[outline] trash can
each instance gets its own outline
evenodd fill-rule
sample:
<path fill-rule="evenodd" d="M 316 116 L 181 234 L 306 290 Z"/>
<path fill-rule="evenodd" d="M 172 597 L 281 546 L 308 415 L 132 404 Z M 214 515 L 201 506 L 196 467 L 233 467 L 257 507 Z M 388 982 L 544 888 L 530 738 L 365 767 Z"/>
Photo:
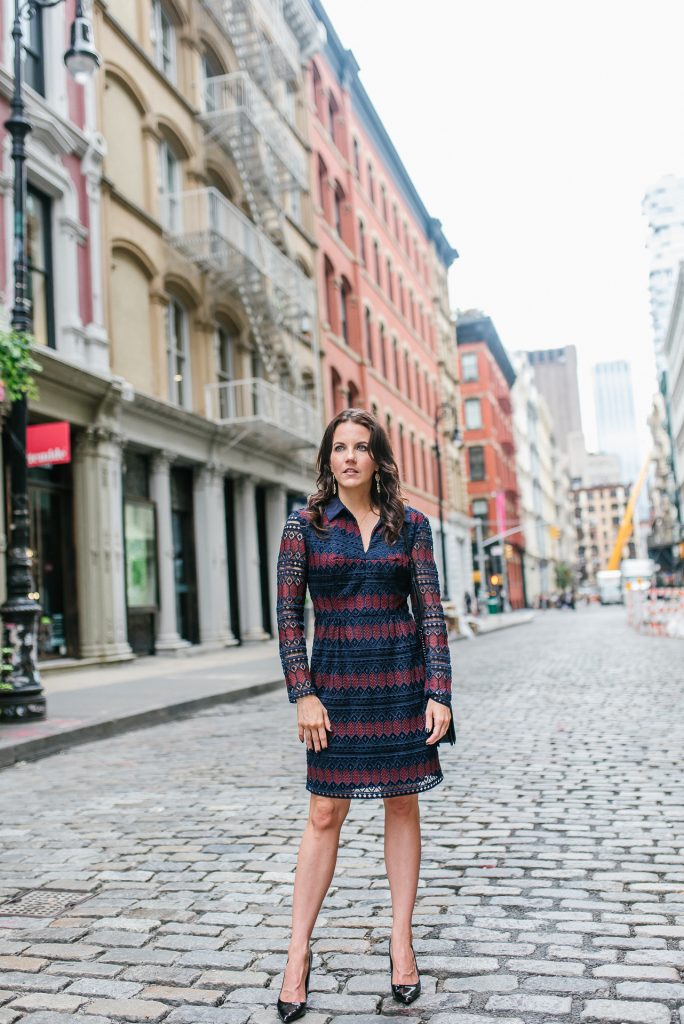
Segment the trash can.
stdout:
<path fill-rule="evenodd" d="M 500 605 L 498 596 L 491 596 L 487 598 L 487 605 L 488 611 L 490 615 L 499 614 L 500 610 Z"/>

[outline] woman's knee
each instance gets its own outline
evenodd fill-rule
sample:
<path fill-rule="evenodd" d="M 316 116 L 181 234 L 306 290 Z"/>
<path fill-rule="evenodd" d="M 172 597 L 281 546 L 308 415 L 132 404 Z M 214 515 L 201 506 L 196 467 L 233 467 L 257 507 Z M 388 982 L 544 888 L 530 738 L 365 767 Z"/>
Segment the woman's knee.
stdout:
<path fill-rule="evenodd" d="M 407 794 L 398 796 L 385 798 L 384 802 L 386 815 L 390 815 L 403 818 L 411 818 L 418 815 L 419 808 L 418 801 L 418 794 Z"/>
<path fill-rule="evenodd" d="M 309 813 L 309 820 L 314 830 L 321 833 L 339 831 L 348 811 L 349 805 L 349 800 L 312 795 Z"/>

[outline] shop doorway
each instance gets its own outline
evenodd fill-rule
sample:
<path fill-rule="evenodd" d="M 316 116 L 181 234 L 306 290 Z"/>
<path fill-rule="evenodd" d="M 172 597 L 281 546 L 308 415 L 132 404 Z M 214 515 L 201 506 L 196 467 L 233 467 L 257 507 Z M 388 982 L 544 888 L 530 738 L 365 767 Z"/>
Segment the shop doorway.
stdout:
<path fill-rule="evenodd" d="M 193 506 L 193 470 L 188 468 L 172 467 L 171 474 L 172 531 L 173 542 L 174 574 L 177 620 L 177 627 L 180 637 L 194 644 L 199 644 L 199 624 Z"/>
<path fill-rule="evenodd" d="M 79 652 L 76 568 L 73 529 L 71 465 L 67 464 L 29 470 L 30 545 L 34 553 L 33 562 L 34 579 L 42 610 L 39 622 L 38 643 L 38 657 L 42 659 L 65 657 L 77 657 Z"/>

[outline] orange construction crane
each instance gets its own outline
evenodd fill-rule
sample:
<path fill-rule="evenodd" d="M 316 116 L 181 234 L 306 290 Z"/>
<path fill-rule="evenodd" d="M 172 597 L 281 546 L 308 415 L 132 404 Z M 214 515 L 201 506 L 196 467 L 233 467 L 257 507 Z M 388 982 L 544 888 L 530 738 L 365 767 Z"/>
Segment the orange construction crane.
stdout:
<path fill-rule="evenodd" d="M 646 478 L 653 453 L 649 453 L 644 462 L 638 477 L 632 489 L 626 509 L 618 531 L 614 547 L 607 566 L 608 570 L 619 570 L 622 559 L 622 552 L 632 532 L 633 526 L 633 514 L 640 493 Z"/>

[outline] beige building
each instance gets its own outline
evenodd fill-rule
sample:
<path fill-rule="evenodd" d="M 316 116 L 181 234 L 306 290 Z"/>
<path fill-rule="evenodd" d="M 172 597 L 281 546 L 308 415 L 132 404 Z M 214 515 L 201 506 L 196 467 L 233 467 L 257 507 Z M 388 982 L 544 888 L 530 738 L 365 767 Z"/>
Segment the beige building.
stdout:
<path fill-rule="evenodd" d="M 576 488 L 572 493 L 575 505 L 575 518 L 580 584 L 595 585 L 596 573 L 607 568 L 617 537 L 618 530 L 629 500 L 630 486 L 620 483 Z M 635 542 L 631 541 L 624 546 L 621 558 L 636 558 Z"/>
<path fill-rule="evenodd" d="M 287 510 L 310 490 L 316 442 L 322 427 L 319 375 L 303 65 L 321 42 L 321 31 L 306 0 L 287 0 L 282 4 L 240 0 L 228 5 L 216 0 L 121 0 L 96 5 L 95 37 L 105 63 L 97 86 L 97 115 L 107 149 L 103 167 L 103 246 L 106 254 L 105 319 L 109 334 L 109 364 L 117 389 L 109 416 L 113 426 L 103 441 L 122 463 L 124 508 L 124 539 L 127 557 L 126 634 L 136 650 L 172 650 L 191 644 L 216 645 L 266 638 L 275 632 L 275 559 Z"/>

